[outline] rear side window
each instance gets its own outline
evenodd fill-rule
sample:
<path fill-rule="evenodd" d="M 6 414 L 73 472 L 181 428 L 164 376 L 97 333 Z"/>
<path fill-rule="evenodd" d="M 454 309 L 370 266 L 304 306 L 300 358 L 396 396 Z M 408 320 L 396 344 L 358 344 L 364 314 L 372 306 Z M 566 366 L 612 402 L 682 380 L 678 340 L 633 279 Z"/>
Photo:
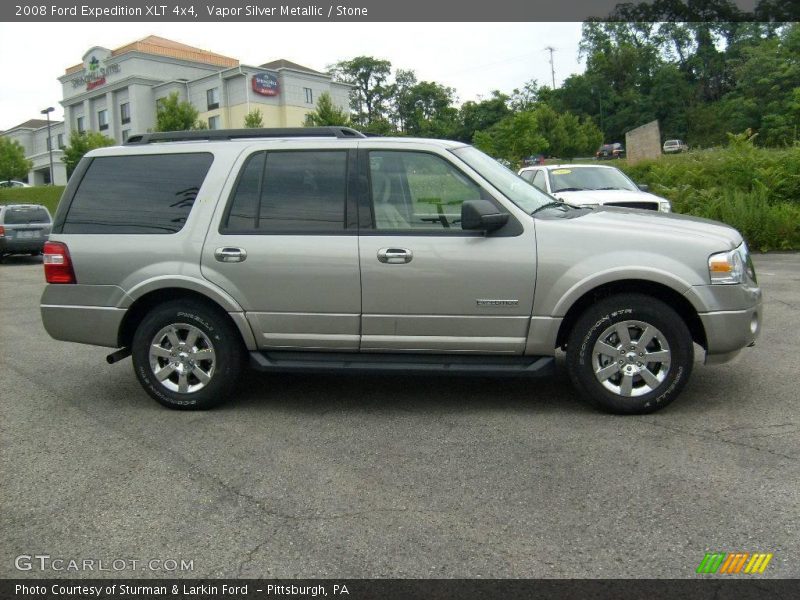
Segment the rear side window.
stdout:
<path fill-rule="evenodd" d="M 63 233 L 170 234 L 180 231 L 186 222 L 195 200 L 213 160 L 211 153 L 176 154 L 100 157 L 92 160 L 74 196 L 64 223 Z"/>
<path fill-rule="evenodd" d="M 221 228 L 221 233 L 276 233 L 335 232 L 345 229 L 345 212 L 347 172 L 347 151 L 276 151 L 255 153 L 248 158 L 242 170 Z"/>
<path fill-rule="evenodd" d="M 36 223 L 50 223 L 50 218 L 48 213 L 43 207 L 33 207 L 29 208 L 10 208 L 6 210 L 3 220 L 4 224 L 10 225 Z"/>

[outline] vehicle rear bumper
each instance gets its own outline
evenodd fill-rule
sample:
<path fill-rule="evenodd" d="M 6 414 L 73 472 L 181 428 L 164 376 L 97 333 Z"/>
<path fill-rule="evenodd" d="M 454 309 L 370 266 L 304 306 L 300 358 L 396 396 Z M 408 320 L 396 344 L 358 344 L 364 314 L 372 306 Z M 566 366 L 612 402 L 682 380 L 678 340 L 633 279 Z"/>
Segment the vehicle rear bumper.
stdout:
<path fill-rule="evenodd" d="M 0 240 L 0 252 L 7 253 L 17 253 L 40 252 L 43 250 L 44 243 L 48 240 L 44 237 L 40 238 L 31 238 L 19 239 L 3 237 Z"/>
<path fill-rule="evenodd" d="M 111 307 L 85 306 L 53 305 L 42 304 L 40 308 L 43 324 L 48 334 L 57 340 L 96 345 L 114 348 L 118 346 L 118 334 L 121 323 L 127 311 L 123 309 Z"/>

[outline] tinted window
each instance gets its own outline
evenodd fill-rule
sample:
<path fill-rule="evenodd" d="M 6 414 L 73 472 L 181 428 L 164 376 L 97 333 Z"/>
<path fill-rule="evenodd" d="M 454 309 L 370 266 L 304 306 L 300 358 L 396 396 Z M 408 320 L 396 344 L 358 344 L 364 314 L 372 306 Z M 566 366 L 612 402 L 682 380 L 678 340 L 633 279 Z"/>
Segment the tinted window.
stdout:
<path fill-rule="evenodd" d="M 461 206 L 466 200 L 477 200 L 483 197 L 480 188 L 449 162 L 435 155 L 418 152 L 386 151 L 371 151 L 370 156 L 370 178 L 376 229 L 419 229 L 432 230 L 453 229 L 460 230 Z"/>
<path fill-rule="evenodd" d="M 347 165 L 347 153 L 343 151 L 289 151 L 258 153 L 250 157 L 245 164 L 233 195 L 228 214 L 222 229 L 224 233 L 247 232 L 253 233 L 266 232 L 274 233 L 339 231 L 344 229 Z"/>
<path fill-rule="evenodd" d="M 29 208 L 9 208 L 5 213 L 3 220 L 4 223 L 9 225 L 16 224 L 41 223 L 50 223 L 50 218 L 48 213 L 43 207 L 33 207 Z"/>
<path fill-rule="evenodd" d="M 126 233 L 133 234 L 156 233 L 167 234 L 179 231 L 186 221 L 213 159 L 212 155 L 207 153 L 178 154 L 102 157 L 93 159 L 71 203 L 63 229 L 63 233 Z"/>

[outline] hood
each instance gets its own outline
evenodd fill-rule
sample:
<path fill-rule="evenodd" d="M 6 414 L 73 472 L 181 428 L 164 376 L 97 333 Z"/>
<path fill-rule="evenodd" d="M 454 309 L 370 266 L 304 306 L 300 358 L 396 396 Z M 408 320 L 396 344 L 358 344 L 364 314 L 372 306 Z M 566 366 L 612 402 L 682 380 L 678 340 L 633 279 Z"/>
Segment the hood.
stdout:
<path fill-rule="evenodd" d="M 658 238 L 678 242 L 681 237 L 688 237 L 707 242 L 721 250 L 737 248 L 744 239 L 736 229 L 717 221 L 680 214 L 611 207 L 597 207 L 583 217 L 573 220 L 591 228 L 606 230 L 610 232 L 629 232 L 633 237 Z"/>
<path fill-rule="evenodd" d="M 646 192 L 625 190 L 587 190 L 583 191 L 557 192 L 552 195 L 565 202 L 576 206 L 591 205 L 601 205 L 611 202 L 659 202 L 667 200 Z"/>

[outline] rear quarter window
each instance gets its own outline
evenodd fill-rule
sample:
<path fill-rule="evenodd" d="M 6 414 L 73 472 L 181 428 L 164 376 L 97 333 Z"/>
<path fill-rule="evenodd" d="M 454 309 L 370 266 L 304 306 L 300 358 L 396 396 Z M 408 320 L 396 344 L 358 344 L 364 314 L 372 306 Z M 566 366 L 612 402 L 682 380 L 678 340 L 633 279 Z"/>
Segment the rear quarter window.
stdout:
<path fill-rule="evenodd" d="M 180 231 L 186 222 L 213 160 L 211 153 L 185 153 L 183 154 L 135 155 L 93 158 L 71 202 L 63 227 L 63 233 L 170 234 Z"/>

